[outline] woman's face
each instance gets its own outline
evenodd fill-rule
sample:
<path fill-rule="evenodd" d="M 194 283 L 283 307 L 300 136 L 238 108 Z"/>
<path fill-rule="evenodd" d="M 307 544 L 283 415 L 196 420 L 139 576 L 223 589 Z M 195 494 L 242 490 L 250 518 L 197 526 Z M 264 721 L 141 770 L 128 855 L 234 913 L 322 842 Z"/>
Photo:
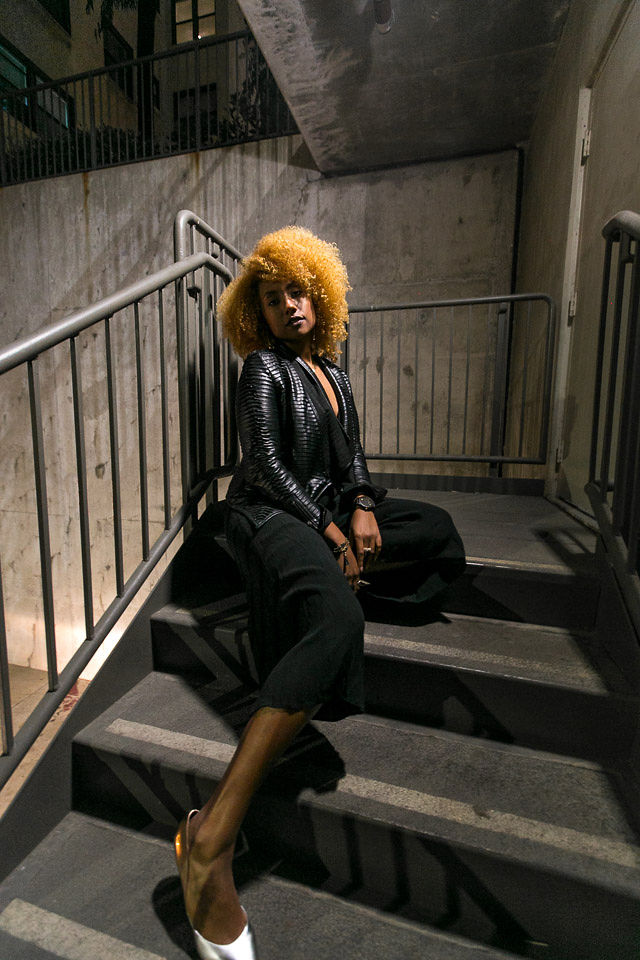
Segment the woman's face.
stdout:
<path fill-rule="evenodd" d="M 310 343 L 316 322 L 316 316 L 313 302 L 304 292 L 297 282 L 285 280 L 270 280 L 258 282 L 258 297 L 264 318 L 273 336 L 284 341 L 297 352 Z"/>

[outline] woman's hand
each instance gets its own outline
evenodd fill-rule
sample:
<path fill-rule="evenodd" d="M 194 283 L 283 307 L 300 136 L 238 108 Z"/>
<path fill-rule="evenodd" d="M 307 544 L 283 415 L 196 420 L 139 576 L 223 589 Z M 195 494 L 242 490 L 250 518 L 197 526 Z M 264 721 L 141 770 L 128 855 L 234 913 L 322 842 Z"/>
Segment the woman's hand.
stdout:
<path fill-rule="evenodd" d="M 366 511 L 356 508 L 352 513 L 349 536 L 360 574 L 365 570 L 365 563 L 367 559 L 373 560 L 379 555 L 382 544 L 382 540 L 376 519 L 372 511 Z"/>
<path fill-rule="evenodd" d="M 347 542 L 347 549 L 337 555 L 337 561 L 349 583 L 356 593 L 359 588 L 359 583 L 361 570 L 355 555 L 351 543 Z M 336 524 L 332 522 L 327 526 L 323 532 L 324 537 L 329 543 L 332 548 L 338 547 L 345 542 L 346 538 L 340 529 Z"/>

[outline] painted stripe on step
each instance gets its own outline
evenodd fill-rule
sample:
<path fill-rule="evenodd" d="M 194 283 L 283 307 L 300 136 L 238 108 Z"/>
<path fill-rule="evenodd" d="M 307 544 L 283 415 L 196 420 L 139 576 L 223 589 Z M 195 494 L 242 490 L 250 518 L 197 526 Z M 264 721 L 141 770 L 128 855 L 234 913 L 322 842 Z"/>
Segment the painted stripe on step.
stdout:
<path fill-rule="evenodd" d="M 640 868 L 640 848 L 632 844 L 562 826 L 492 809 L 479 809 L 468 803 L 366 778 L 346 774 L 336 785 L 337 792 L 378 802 L 487 832 L 514 837 L 630 868 Z M 154 726 L 118 718 L 109 725 L 108 731 L 140 741 L 171 747 L 191 754 L 228 762 L 234 751 L 233 745 L 179 733 Z"/>
<path fill-rule="evenodd" d="M 66 960 L 159 960 L 164 960 L 160 955 L 138 947 L 19 899 L 13 899 L 0 915 L 0 930 L 18 939 L 36 946 Z"/>
<path fill-rule="evenodd" d="M 391 638 L 372 635 L 367 633 L 365 637 L 365 650 L 370 647 L 391 648 L 395 651 L 400 650 L 418 654 L 422 653 L 454 660 L 458 657 L 467 662 L 474 661 L 515 668 L 530 673 L 532 667 L 541 667 L 548 672 L 548 665 L 541 661 L 535 661 L 530 658 L 522 658 L 488 652 L 480 650 L 472 650 L 399 638 Z M 590 681 L 598 680 L 597 674 L 589 668 L 588 663 L 577 663 L 573 661 L 571 665 L 572 680 L 577 676 Z M 596 688 L 606 691 L 606 686 L 599 681 Z"/>
<path fill-rule="evenodd" d="M 235 750 L 235 744 L 228 744 L 182 733 L 150 725 L 118 718 L 109 725 L 106 732 L 136 740 L 166 747 L 199 756 L 229 762 Z"/>

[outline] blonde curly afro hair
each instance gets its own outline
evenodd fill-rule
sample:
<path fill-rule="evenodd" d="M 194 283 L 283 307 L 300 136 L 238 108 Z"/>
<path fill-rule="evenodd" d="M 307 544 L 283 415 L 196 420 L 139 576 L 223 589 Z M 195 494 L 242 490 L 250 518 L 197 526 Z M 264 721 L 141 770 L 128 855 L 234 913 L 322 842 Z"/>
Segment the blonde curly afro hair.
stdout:
<path fill-rule="evenodd" d="M 254 350 L 269 347 L 273 342 L 269 329 L 263 318 L 258 296 L 258 283 L 266 280 L 295 281 L 313 302 L 316 314 L 315 352 L 335 361 L 340 352 L 336 345 L 347 338 L 348 311 L 346 294 L 350 287 L 345 266 L 342 262 L 337 247 L 318 238 L 306 229 L 296 226 L 289 226 L 261 237 L 251 255 L 243 259 L 239 276 L 229 284 L 218 301 L 218 317 L 222 323 L 224 334 L 242 359 Z"/>

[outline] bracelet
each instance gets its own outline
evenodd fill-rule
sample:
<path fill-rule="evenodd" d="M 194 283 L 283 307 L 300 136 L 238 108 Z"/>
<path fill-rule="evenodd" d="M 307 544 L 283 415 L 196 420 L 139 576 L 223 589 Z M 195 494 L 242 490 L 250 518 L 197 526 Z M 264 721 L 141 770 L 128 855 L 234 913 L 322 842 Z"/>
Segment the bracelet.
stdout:
<path fill-rule="evenodd" d="M 334 556 L 338 557 L 341 555 L 345 555 L 349 547 L 349 540 L 345 539 L 342 543 L 333 547 L 333 552 Z"/>

